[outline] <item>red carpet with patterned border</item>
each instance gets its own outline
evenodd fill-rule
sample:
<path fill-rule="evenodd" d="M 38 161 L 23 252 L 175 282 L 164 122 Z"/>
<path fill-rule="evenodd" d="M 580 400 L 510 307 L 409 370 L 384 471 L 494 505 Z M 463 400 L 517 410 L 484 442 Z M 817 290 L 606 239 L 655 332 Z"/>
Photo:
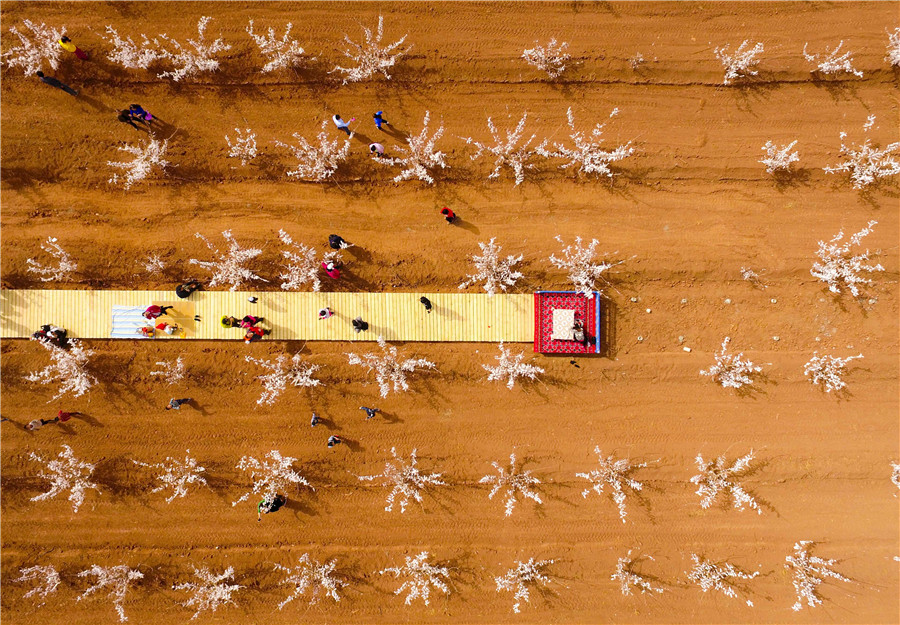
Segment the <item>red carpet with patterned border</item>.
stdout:
<path fill-rule="evenodd" d="M 599 309 L 598 294 L 587 297 L 577 292 L 565 292 L 543 291 L 535 293 L 535 334 L 534 351 L 549 354 L 580 354 L 599 353 Z M 588 339 L 587 343 L 583 344 L 573 340 L 551 340 L 553 310 L 568 309 L 575 311 L 575 319 L 582 322 Z"/>

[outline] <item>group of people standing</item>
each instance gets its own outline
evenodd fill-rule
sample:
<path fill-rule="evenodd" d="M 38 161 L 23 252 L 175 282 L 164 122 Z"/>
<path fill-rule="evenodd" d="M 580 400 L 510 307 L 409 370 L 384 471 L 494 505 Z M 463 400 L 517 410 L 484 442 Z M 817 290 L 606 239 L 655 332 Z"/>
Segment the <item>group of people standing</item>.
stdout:
<path fill-rule="evenodd" d="M 139 328 L 137 332 L 143 336 L 149 338 L 155 337 L 158 331 L 170 335 L 180 332 L 183 338 L 185 330 L 176 323 L 171 323 L 168 321 L 156 321 L 161 317 L 168 314 L 168 311 L 174 308 L 174 306 L 161 306 L 153 304 L 147 307 L 142 315 L 145 319 L 151 322 L 151 325 L 146 325 Z M 199 320 L 197 316 L 194 320 Z"/>
<path fill-rule="evenodd" d="M 40 331 L 33 333 L 32 338 L 39 340 L 45 341 L 59 348 L 66 349 L 69 347 L 67 333 L 66 329 L 50 324 L 41 325 Z"/>
<path fill-rule="evenodd" d="M 116 111 L 118 121 L 129 125 L 139 130 L 144 129 L 149 131 L 153 127 L 153 123 L 156 118 L 139 104 L 131 104 L 129 108 Z M 73 96 L 78 97 L 78 91 L 55 77 L 45 75 L 43 71 L 36 71 L 35 76 L 45 84 L 61 90 Z M 67 36 L 62 36 L 57 42 L 64 50 L 73 54 L 82 61 L 88 61 L 88 55 L 82 50 Z M 135 122 L 142 124 L 146 127 L 141 129 Z"/>
<path fill-rule="evenodd" d="M 252 315 L 245 315 L 241 320 L 233 316 L 223 316 L 219 323 L 225 328 L 241 328 L 245 330 L 244 342 L 248 344 L 260 340 L 265 336 L 271 334 L 271 329 L 267 329 L 260 327 L 260 323 L 265 321 L 265 317 L 259 317 Z"/>

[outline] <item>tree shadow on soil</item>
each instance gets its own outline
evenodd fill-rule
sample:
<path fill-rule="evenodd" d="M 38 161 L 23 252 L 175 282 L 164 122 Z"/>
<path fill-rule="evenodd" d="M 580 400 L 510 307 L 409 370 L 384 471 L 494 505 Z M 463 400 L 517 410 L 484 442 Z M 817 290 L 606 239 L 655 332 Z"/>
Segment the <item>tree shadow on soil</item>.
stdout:
<path fill-rule="evenodd" d="M 643 571 L 641 565 L 648 561 L 656 561 L 651 556 L 640 554 L 633 558 L 631 564 L 625 568 L 626 571 L 636 573 L 653 585 L 657 587 L 668 588 L 674 588 L 679 586 L 679 584 L 664 580 L 658 576 L 647 573 Z M 654 593 L 641 593 L 646 595 L 650 598 L 654 597 Z"/>
<path fill-rule="evenodd" d="M 5 393 L 15 389 L 24 389 L 28 388 L 33 389 L 39 388 L 39 383 L 35 382 L 31 382 L 25 379 L 32 371 L 24 367 L 24 362 L 9 359 L 2 363 L 0 370 L 0 377 L 2 377 L 2 389 Z M 28 339 L 8 339 L 4 339 L 4 348 L 9 348 L 10 344 L 24 347 L 28 343 L 18 343 Z M 23 333 L 26 332 L 23 325 Z M 15 340 L 16 344 L 11 342 Z"/>
<path fill-rule="evenodd" d="M 762 397 L 768 396 L 767 390 L 759 385 L 770 385 L 777 386 L 778 382 L 763 371 L 751 373 L 750 377 L 753 382 L 750 384 L 745 384 L 735 389 L 735 394 L 742 398 L 758 399 Z"/>
<path fill-rule="evenodd" d="M 29 498 L 21 497 L 23 493 L 27 495 L 34 496 L 49 489 L 47 480 L 35 476 L 12 477 L 6 476 L 0 477 L 0 504 L 4 510 L 21 510 L 33 504 Z"/>
<path fill-rule="evenodd" d="M 773 177 L 775 184 L 775 188 L 779 193 L 783 193 L 787 190 L 810 186 L 809 180 L 812 172 L 807 168 L 801 168 L 785 170 L 777 170 L 773 173 Z"/>
<path fill-rule="evenodd" d="M 861 79 L 855 77 L 831 78 L 817 71 L 811 73 L 811 83 L 818 89 L 824 89 L 836 104 L 847 100 L 854 99 L 866 106 L 865 102 L 861 100 L 858 94 L 858 87 Z"/>
<path fill-rule="evenodd" d="M 276 155 L 267 152 L 263 152 L 254 159 L 249 166 L 256 168 L 259 173 L 259 177 L 269 181 L 275 181 L 285 177 L 288 167 L 284 165 Z"/>
<path fill-rule="evenodd" d="M 753 476 L 770 466 L 770 460 L 762 460 L 753 464 L 744 471 L 740 473 L 737 479 L 742 480 Z M 745 487 L 742 484 L 742 488 L 763 508 L 773 513 L 779 517 L 781 516 L 771 502 L 759 496 L 755 491 Z M 734 505 L 728 498 L 723 498 L 722 504 L 725 509 L 728 509 Z"/>
<path fill-rule="evenodd" d="M 91 478 L 99 485 L 102 492 L 108 492 L 115 498 L 130 496 L 136 496 L 147 493 L 151 488 L 143 477 L 137 474 L 136 466 L 129 457 L 122 455 L 98 461 Z"/>
<path fill-rule="evenodd" d="M 544 501 L 544 505 L 534 505 L 534 509 L 536 516 L 541 519 L 548 519 L 548 514 L 544 507 L 549 502 L 554 502 L 558 504 L 563 504 L 572 510 L 582 504 L 580 491 L 574 494 L 570 493 L 575 489 L 575 485 L 569 485 L 556 482 L 548 482 L 542 478 L 540 486 L 541 490 L 537 491 Z M 517 504 L 518 505 L 525 502 L 534 503 L 529 499 L 522 497 Z"/>
<path fill-rule="evenodd" d="M 467 551 L 453 558 L 447 559 L 441 563 L 454 572 L 452 573 L 450 583 L 456 593 L 461 596 L 465 594 L 459 592 L 460 588 L 475 588 L 479 581 L 478 570 L 470 564 L 476 554 L 474 551 Z"/>
<path fill-rule="evenodd" d="M 415 376 L 415 380 L 410 383 L 411 391 L 415 385 L 425 389 L 416 391 L 420 396 L 424 397 L 431 408 L 436 411 L 446 408 L 450 403 L 445 394 L 439 391 L 443 385 L 442 380 L 436 379 L 433 374 L 441 375 L 439 369 L 416 371 Z"/>
<path fill-rule="evenodd" d="M 777 80 L 773 72 L 763 70 L 759 70 L 759 75 L 741 77 L 737 83 L 721 86 L 720 89 L 726 89 L 733 99 L 736 107 L 742 112 L 756 116 L 753 112 L 753 106 L 758 103 L 762 103 L 768 100 L 770 96 L 782 86 Z"/>
<path fill-rule="evenodd" d="M 161 562 L 157 562 L 152 566 L 142 570 L 144 577 L 140 583 L 141 587 L 145 589 L 158 591 L 163 590 L 171 590 L 173 585 L 178 581 L 184 581 L 179 578 L 184 577 L 184 570 L 180 564 Z"/>
<path fill-rule="evenodd" d="M 43 194 L 40 190 L 40 185 L 47 184 L 53 177 L 46 166 L 43 167 L 39 166 L 29 167 L 3 166 L 0 170 L 0 179 L 5 187 L 19 193 L 28 196 L 31 191 L 34 195 L 33 201 L 42 201 Z"/>
<path fill-rule="evenodd" d="M 648 520 L 651 524 L 656 525 L 657 519 L 653 511 L 650 499 L 643 490 L 653 490 L 659 493 L 664 492 L 659 487 L 649 487 L 642 481 L 638 478 L 634 478 L 642 484 L 642 490 L 628 489 L 628 496 L 636 503 L 639 508 L 643 510 Z M 615 502 L 610 497 L 609 504 L 615 506 Z M 649 467 L 642 467 L 644 468 L 634 470 L 637 471 Z M 626 503 L 626 510 L 628 509 Z"/>
<path fill-rule="evenodd" d="M 616 338 L 616 323 L 618 315 L 618 306 L 614 301 L 606 297 L 601 297 L 599 301 L 600 303 L 600 320 L 599 355 L 604 358 L 615 359 L 617 353 Z"/>
<path fill-rule="evenodd" d="M 894 201 L 891 205 L 896 206 L 896 201 L 900 196 L 897 189 L 898 185 L 897 180 L 881 178 L 873 183 L 858 191 L 858 198 L 859 202 L 877 210 L 883 208 L 876 197 L 876 193 L 878 192 Z"/>
<path fill-rule="evenodd" d="M 204 478 L 210 491 L 224 502 L 231 506 L 231 500 L 227 497 L 227 492 L 239 487 L 243 487 L 247 484 L 237 482 L 222 476 L 233 470 L 233 466 L 222 462 L 204 462 L 203 464 L 207 469 L 204 473 Z"/>
<path fill-rule="evenodd" d="M 453 515 L 458 511 L 461 504 L 461 499 L 453 495 L 453 485 L 448 485 L 431 488 L 426 489 L 423 494 L 426 502 L 439 508 L 441 514 L 449 515 Z M 424 514 L 434 514 L 429 511 L 429 506 L 420 503 Z M 432 466 L 438 466 L 440 460 L 444 460 L 444 458 L 436 459 L 428 458 L 435 461 Z"/>
<path fill-rule="evenodd" d="M 295 518 L 300 519 L 301 514 L 307 517 L 318 516 L 318 512 L 317 508 L 314 504 L 318 496 L 316 491 L 307 489 L 302 493 L 295 493 L 287 497 L 287 501 L 284 505 L 284 508 L 293 512 Z M 303 499 L 299 499 L 302 495 Z M 309 501 L 311 499 L 314 501 Z"/>
<path fill-rule="evenodd" d="M 542 585 L 536 585 L 533 588 L 541 598 L 544 603 L 546 604 L 548 609 L 552 609 L 560 603 L 559 598 L 559 593 L 548 586 Z M 551 578 L 551 583 L 557 580 L 567 579 L 558 575 L 549 575 Z M 565 559 L 554 559 L 554 564 L 565 562 Z M 573 582 L 573 579 L 568 580 Z"/>
<path fill-rule="evenodd" d="M 390 84 L 383 81 L 375 87 L 380 89 L 387 94 L 393 94 L 401 93 L 406 97 L 415 97 L 426 93 L 432 89 L 435 82 L 441 80 L 441 67 L 427 65 L 422 57 L 422 63 L 410 62 L 414 57 L 406 57 L 404 62 L 398 63 L 392 70 Z"/>

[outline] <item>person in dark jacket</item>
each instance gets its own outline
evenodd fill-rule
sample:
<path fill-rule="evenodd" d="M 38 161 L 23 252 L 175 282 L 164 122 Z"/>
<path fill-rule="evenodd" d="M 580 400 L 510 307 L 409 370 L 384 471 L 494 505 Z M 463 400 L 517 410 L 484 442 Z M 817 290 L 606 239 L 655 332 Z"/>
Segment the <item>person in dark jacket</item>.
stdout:
<path fill-rule="evenodd" d="M 261 521 L 261 514 L 267 514 L 278 511 L 286 502 L 286 496 L 282 495 L 277 495 L 271 499 L 265 498 L 258 503 L 258 522 Z"/>
<path fill-rule="evenodd" d="M 362 317 L 358 317 L 352 321 L 352 325 L 357 334 L 362 331 L 367 331 L 370 325 L 361 318 Z"/>
<path fill-rule="evenodd" d="M 345 249 L 351 245 L 341 237 L 335 234 L 331 234 L 329 237 L 329 245 L 332 249 L 337 250 Z"/>
<path fill-rule="evenodd" d="M 178 285 L 175 290 L 176 295 L 181 299 L 187 298 L 196 291 L 202 289 L 202 284 L 198 281 L 192 280 L 185 283 Z"/>

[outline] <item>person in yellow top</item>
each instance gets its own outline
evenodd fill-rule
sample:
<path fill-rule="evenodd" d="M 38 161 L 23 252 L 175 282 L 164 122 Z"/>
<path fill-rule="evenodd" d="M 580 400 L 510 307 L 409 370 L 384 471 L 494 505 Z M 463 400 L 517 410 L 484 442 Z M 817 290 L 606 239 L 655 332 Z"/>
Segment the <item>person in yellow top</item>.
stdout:
<path fill-rule="evenodd" d="M 87 54 L 75 45 L 68 36 L 63 36 L 58 42 L 61 47 L 68 52 L 73 53 L 81 60 L 87 60 L 88 58 Z"/>

